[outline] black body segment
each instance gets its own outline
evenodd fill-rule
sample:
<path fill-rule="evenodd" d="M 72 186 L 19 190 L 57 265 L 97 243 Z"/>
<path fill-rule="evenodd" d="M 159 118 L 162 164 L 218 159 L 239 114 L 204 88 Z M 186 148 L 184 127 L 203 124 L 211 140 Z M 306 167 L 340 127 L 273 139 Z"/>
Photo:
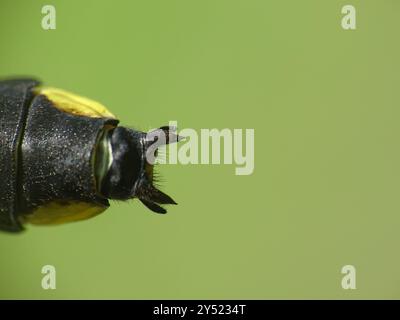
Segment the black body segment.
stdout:
<path fill-rule="evenodd" d="M 21 147 L 22 160 L 21 167 L 20 185 L 21 191 L 20 212 L 24 214 L 32 213 L 38 207 L 54 201 L 58 201 L 67 205 L 69 201 L 75 201 L 93 203 L 102 206 L 109 206 L 108 200 L 97 195 L 96 182 L 94 172 L 94 157 L 95 147 L 102 131 L 106 125 L 116 125 L 118 121 L 104 118 L 92 118 L 84 116 L 73 115 L 59 110 L 44 96 L 39 95 L 33 99 L 29 109 Z"/>
<path fill-rule="evenodd" d="M 71 203 L 84 203 L 105 208 L 109 206 L 108 200 L 102 196 L 98 194 L 94 169 L 94 155 L 96 148 L 96 144 L 104 129 L 117 126 L 118 120 L 106 118 L 77 115 L 62 111 L 43 95 L 36 95 L 34 88 L 38 86 L 40 82 L 30 79 L 0 81 L 0 230 L 12 232 L 18 232 L 24 229 L 22 224 L 27 216 L 34 214 L 35 210 L 48 204 L 56 203 L 67 206 Z"/>
<path fill-rule="evenodd" d="M 17 216 L 17 210 L 16 205 L 18 200 L 17 187 L 18 172 L 17 171 L 19 151 L 18 149 L 22 136 L 30 101 L 33 97 L 32 88 L 38 85 L 38 81 L 30 79 L 15 80 L 0 81 L 0 230 L 15 232 L 23 230 Z"/>

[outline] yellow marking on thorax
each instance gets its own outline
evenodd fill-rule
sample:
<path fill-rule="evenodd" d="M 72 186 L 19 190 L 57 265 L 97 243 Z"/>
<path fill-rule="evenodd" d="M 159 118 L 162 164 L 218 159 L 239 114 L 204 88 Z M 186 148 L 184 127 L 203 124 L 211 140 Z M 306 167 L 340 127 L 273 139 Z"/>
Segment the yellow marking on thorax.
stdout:
<path fill-rule="evenodd" d="M 59 201 L 55 201 L 39 207 L 31 214 L 24 216 L 24 222 L 40 225 L 54 225 L 66 223 L 76 221 L 85 220 L 95 216 L 101 213 L 107 209 L 107 207 L 85 202 L 71 201 L 63 202 Z"/>
<path fill-rule="evenodd" d="M 48 87 L 38 87 L 34 89 L 35 94 L 39 95 L 43 95 L 47 97 L 54 105 L 58 109 L 67 113 L 84 116 L 96 118 L 110 118 L 115 119 L 115 117 L 106 107 L 99 103 L 90 99 L 76 95 L 74 94 L 60 89 Z"/>

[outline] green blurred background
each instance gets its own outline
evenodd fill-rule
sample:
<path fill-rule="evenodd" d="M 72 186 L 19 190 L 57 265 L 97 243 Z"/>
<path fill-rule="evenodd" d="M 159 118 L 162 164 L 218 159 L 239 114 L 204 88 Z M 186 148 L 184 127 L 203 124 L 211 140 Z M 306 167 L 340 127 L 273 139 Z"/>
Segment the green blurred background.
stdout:
<path fill-rule="evenodd" d="M 400 298 L 400 150 L 399 146 L 400 4 L 398 0 L 296 1 L 238 0 L 44 1 L 0 0 L 0 76 L 34 75 L 49 85 L 66 89 L 102 102 L 126 124 L 145 130 L 177 120 L 180 128 L 255 128 L 255 170 L 252 176 L 234 176 L 234 165 L 164 165 L 159 167 L 163 189 L 178 201 L 179 206 L 171 208 L 166 216 L 152 214 L 137 201 L 113 203 L 107 212 L 91 220 L 55 227 L 32 227 L 20 235 L 0 234 L 0 298 L 118 298 L 127 299 L 224 298 L 339 298 Z M 54 4 L 57 11 L 57 30 L 44 32 L 41 27 L 41 7 L 46 4 Z M 348 3 L 357 8 L 357 31 L 344 31 L 341 27 L 341 7 Z M 342 290 L 340 269 L 349 263 L 357 268 L 357 290 Z M 48 263 L 57 268 L 57 290 L 43 290 L 41 268 Z"/>

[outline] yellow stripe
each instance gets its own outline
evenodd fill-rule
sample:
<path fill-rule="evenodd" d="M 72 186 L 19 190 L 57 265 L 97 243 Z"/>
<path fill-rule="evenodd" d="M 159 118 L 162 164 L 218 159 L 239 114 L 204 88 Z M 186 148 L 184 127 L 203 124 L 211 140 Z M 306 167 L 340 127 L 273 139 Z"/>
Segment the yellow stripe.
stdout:
<path fill-rule="evenodd" d="M 95 216 L 101 213 L 107 209 L 107 207 L 105 207 L 89 203 L 75 201 L 65 202 L 59 202 L 55 201 L 37 208 L 32 214 L 27 215 L 23 218 L 24 222 L 39 225 L 56 225 L 76 221 L 85 220 Z"/>
<path fill-rule="evenodd" d="M 99 103 L 90 99 L 76 95 L 60 89 L 48 87 L 39 87 L 34 90 L 35 94 L 39 95 L 43 95 L 47 97 L 59 110 L 72 114 L 96 118 L 110 118 L 115 119 L 115 117 L 106 107 Z"/>

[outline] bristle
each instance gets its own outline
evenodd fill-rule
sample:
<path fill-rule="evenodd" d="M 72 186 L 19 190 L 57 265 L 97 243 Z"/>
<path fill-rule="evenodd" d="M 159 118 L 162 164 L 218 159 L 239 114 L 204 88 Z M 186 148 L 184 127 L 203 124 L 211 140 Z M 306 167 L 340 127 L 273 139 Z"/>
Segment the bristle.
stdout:
<path fill-rule="evenodd" d="M 158 171 L 159 167 L 157 164 L 153 166 L 153 180 L 152 180 L 154 184 L 154 180 L 156 182 L 165 182 L 165 179 L 164 181 L 162 174 Z"/>

